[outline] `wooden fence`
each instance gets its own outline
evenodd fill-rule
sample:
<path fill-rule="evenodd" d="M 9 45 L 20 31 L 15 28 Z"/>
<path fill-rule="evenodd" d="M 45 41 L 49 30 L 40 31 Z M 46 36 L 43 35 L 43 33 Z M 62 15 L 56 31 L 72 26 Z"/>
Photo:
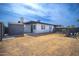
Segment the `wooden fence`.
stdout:
<path fill-rule="evenodd" d="M 0 41 L 2 41 L 3 34 L 3 30 L 2 32 L 3 28 L 2 23 L 0 23 Z"/>

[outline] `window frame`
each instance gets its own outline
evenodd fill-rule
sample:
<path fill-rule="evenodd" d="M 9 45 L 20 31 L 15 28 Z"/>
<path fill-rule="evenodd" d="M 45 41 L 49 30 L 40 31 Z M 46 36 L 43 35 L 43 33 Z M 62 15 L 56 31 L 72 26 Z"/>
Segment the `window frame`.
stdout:
<path fill-rule="evenodd" d="M 45 29 L 45 25 L 43 24 L 41 24 L 41 29 L 44 30 Z"/>
<path fill-rule="evenodd" d="M 49 29 L 52 29 L 52 26 L 50 24 Z"/>

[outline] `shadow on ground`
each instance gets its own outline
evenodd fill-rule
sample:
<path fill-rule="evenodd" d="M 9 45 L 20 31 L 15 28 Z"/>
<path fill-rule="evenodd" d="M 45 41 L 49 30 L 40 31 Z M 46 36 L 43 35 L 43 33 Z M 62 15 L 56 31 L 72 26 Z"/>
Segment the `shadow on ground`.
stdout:
<path fill-rule="evenodd" d="M 24 33 L 27 35 L 37 37 L 43 36 L 47 35 L 52 34 L 52 32 L 50 33 Z M 55 33 L 53 33 L 53 34 L 54 34 Z M 61 33 L 60 32 L 60 34 L 61 34 Z"/>

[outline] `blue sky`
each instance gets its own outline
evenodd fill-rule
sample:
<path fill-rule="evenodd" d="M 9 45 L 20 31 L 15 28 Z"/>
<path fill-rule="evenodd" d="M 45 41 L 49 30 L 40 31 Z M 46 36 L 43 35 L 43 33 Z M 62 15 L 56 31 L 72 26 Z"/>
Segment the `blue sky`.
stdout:
<path fill-rule="evenodd" d="M 67 26 L 74 25 L 78 27 L 79 27 L 79 22 L 78 24 L 77 19 L 79 19 L 79 4 L 71 4 L 67 3 L 69 4 L 64 3 L 66 4 L 62 3 L 61 4 L 59 3 L 55 4 L 57 3 L 38 3 L 40 4 L 36 3 L 9 3 L 11 4 L 7 3 L 6 4 L 0 3 L 0 21 L 5 22 L 3 23 L 8 24 L 8 22 L 18 22 L 18 21 L 20 17 L 24 17 L 24 21 L 26 22 L 27 21 L 35 20 L 33 21 L 41 20 L 41 22 L 44 22 L 54 24 Z"/>

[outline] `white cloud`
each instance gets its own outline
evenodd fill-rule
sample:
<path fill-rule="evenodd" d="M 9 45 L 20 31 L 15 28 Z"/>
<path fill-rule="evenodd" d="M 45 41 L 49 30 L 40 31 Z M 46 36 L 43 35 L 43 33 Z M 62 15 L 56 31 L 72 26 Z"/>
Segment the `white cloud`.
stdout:
<path fill-rule="evenodd" d="M 33 8 L 39 11 L 44 12 L 47 10 L 43 8 L 43 7 L 36 3 L 22 3 L 25 5 L 31 6 Z"/>
<path fill-rule="evenodd" d="M 39 10 L 38 8 L 40 7 L 35 7 L 35 5 L 33 5 L 31 6 L 38 9 L 36 10 L 34 10 L 26 8 L 21 4 L 11 4 L 11 8 L 12 12 L 13 12 L 17 14 L 24 15 L 22 16 L 31 14 L 41 16 L 45 16 L 45 13 L 41 12 L 40 8 Z"/>

